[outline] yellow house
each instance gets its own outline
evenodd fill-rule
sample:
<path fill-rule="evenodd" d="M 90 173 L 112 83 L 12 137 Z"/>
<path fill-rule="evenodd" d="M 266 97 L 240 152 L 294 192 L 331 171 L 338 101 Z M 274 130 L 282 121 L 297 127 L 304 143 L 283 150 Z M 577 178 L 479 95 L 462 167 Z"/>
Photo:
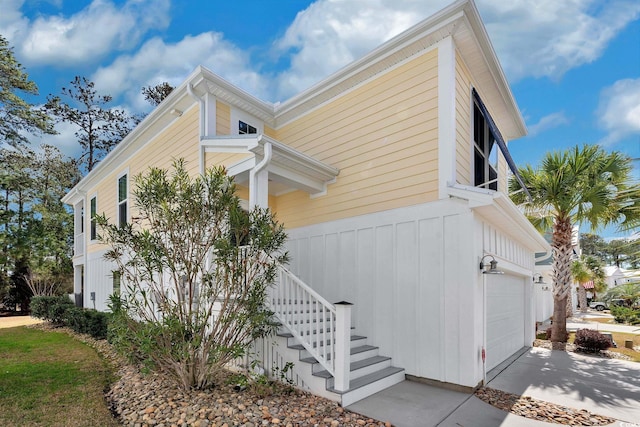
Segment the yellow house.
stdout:
<path fill-rule="evenodd" d="M 119 285 L 103 255 L 106 248 L 97 242 L 91 215 L 102 212 L 117 221 L 130 221 L 130 179 L 152 165 L 169 168 L 173 158 L 184 158 L 194 175 L 213 165 L 224 165 L 240 186 L 240 194 L 249 206 L 269 206 L 287 229 L 292 273 L 282 273 L 277 286 L 299 286 L 321 298 L 337 323 L 331 356 L 322 360 L 313 341 L 304 341 L 294 322 L 284 323 L 289 329 L 278 350 L 278 359 L 294 357 L 296 383 L 347 405 L 407 377 L 471 388 L 483 383 L 489 371 L 534 341 L 535 323 L 532 288 L 535 252 L 548 252 L 549 246 L 506 196 L 509 168 L 515 173 L 506 142 L 524 136 L 527 130 L 476 8 L 471 0 L 456 2 L 289 100 L 274 104 L 258 99 L 200 66 L 63 199 L 75 208 L 75 292 L 80 305 L 105 310 L 108 296 Z M 503 274 L 489 274 L 492 260 Z M 351 325 L 358 334 L 348 345 Z M 335 301 L 348 301 L 353 306 L 335 305 Z M 310 368 L 302 359 L 316 363 Z"/>

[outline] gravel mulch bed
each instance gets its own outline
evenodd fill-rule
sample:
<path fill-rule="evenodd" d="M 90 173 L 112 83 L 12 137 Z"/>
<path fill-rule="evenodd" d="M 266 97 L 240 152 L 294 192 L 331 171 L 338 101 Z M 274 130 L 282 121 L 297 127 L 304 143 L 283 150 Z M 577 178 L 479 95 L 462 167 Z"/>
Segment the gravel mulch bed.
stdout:
<path fill-rule="evenodd" d="M 617 420 L 608 417 L 592 414 L 586 410 L 578 410 L 523 396 L 513 394 L 490 388 L 485 387 L 476 391 L 475 395 L 485 402 L 505 411 L 528 418 L 536 420 L 559 424 L 575 426 L 601 426 L 611 424 Z"/>
<path fill-rule="evenodd" d="M 137 427 L 175 427 L 244 426 L 248 427 L 269 426 L 332 426 L 392 427 L 391 423 L 378 421 L 344 409 L 335 402 L 298 390 L 276 385 L 273 389 L 276 393 L 266 396 L 257 394 L 248 389 L 236 392 L 234 384 L 222 381 L 218 387 L 206 391 L 192 390 L 185 393 L 166 377 L 157 373 L 143 374 L 115 352 L 107 340 L 96 340 L 86 335 L 78 334 L 67 328 L 57 328 L 45 323 L 29 327 L 64 332 L 93 347 L 100 353 L 114 370 L 117 379 L 106 394 L 106 399 L 116 417 L 124 426 Z"/>

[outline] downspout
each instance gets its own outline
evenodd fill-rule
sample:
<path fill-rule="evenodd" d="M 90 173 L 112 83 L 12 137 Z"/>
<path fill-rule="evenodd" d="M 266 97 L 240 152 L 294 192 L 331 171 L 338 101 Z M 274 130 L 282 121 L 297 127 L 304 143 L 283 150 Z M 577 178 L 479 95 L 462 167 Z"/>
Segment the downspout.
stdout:
<path fill-rule="evenodd" d="M 205 105 L 205 100 L 202 98 L 197 96 L 193 90 L 193 86 L 190 82 L 186 87 L 188 94 L 195 100 L 200 103 L 199 129 L 200 138 L 199 145 L 199 166 L 200 174 L 204 175 L 205 171 L 204 150 L 200 143 L 205 135 L 204 129 L 205 125 L 204 123 Z"/>
<path fill-rule="evenodd" d="M 250 191 L 254 193 L 257 188 L 257 175 L 268 166 L 272 158 L 272 145 L 270 141 L 266 140 L 264 142 L 264 156 L 262 160 L 254 167 L 250 174 Z M 250 194 L 250 197 L 253 201 L 251 208 L 258 204 L 256 195 L 254 194 L 252 198 Z M 262 141 L 263 137 L 261 134 L 258 138 L 258 142 Z"/>

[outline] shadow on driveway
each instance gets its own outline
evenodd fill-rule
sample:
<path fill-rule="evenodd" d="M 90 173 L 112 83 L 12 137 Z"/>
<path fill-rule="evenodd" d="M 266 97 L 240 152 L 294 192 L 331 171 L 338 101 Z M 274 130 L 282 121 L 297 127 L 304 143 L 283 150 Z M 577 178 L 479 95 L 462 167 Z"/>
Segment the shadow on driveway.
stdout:
<path fill-rule="evenodd" d="M 640 418 L 640 364 L 638 363 L 578 354 L 569 352 L 532 348 L 499 373 L 487 386 L 515 394 L 530 396 L 534 398 L 578 409 L 586 409 L 593 413 L 608 416 L 628 422 L 638 422 Z"/>

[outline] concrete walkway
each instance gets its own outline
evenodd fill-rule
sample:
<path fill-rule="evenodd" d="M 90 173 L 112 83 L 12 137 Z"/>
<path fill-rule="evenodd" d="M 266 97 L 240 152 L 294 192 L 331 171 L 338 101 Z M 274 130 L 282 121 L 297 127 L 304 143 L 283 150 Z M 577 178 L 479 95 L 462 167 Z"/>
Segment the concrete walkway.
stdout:
<path fill-rule="evenodd" d="M 613 319 L 613 316 L 607 313 L 589 311 L 588 313 L 575 313 L 572 318 L 567 319 L 567 328 L 570 330 L 584 329 L 583 328 L 596 330 L 598 331 L 619 332 L 640 335 L 640 325 L 624 325 L 612 323 L 603 323 L 592 320 L 595 319 Z"/>
<path fill-rule="evenodd" d="M 35 324 L 44 322 L 43 320 L 34 318 L 30 316 L 0 316 L 0 328 L 9 328 L 28 325 Z"/>
<path fill-rule="evenodd" d="M 586 409 L 593 413 L 608 416 L 620 420 L 613 426 L 640 427 L 640 413 L 640 363 L 628 362 L 536 348 L 527 351 L 502 370 L 488 383 L 489 387 L 577 409 Z M 528 419 L 505 412 L 487 404 L 470 394 L 455 392 L 414 382 L 406 381 L 347 407 L 351 410 L 384 421 L 389 421 L 397 427 L 414 426 L 514 427 L 519 426 L 525 427 L 558 425 Z"/>

